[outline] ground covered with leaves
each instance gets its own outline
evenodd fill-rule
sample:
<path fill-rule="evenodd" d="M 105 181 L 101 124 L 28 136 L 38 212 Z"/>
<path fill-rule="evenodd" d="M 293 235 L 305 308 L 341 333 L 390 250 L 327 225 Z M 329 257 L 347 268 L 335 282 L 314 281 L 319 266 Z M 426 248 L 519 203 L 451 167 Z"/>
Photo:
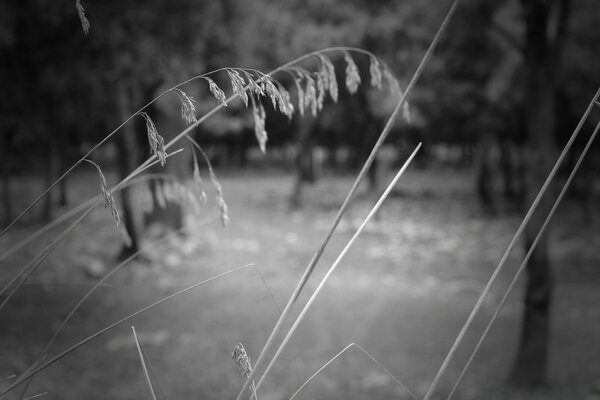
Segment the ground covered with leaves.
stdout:
<path fill-rule="evenodd" d="M 296 283 L 327 230 L 352 180 L 348 176 L 326 177 L 306 191 L 304 210 L 290 210 L 288 202 L 294 181 L 290 175 L 232 172 L 220 177 L 231 220 L 228 228 L 221 228 L 216 210 L 209 204 L 204 212 L 213 219 L 194 232 L 149 245 L 140 260 L 125 266 L 80 308 L 50 351 L 53 355 L 118 319 L 173 292 L 227 270 L 254 262 L 254 266 L 200 287 L 163 304 L 101 336 L 39 374 L 28 389 L 27 396 L 45 392 L 48 399 L 126 399 L 150 397 L 131 330 L 133 324 L 149 360 L 158 396 L 165 399 L 234 399 L 244 381 L 230 355 L 239 341 L 254 361 Z M 447 170 L 412 171 L 405 177 L 333 275 L 259 393 L 260 399 L 286 399 L 313 373 L 348 344 L 357 342 L 418 397 L 422 397 L 520 221 L 518 215 L 491 217 L 482 212 L 474 199 L 470 175 Z M 522 285 L 512 294 L 460 387 L 456 398 L 517 399 L 600 399 L 600 289 L 600 233 L 597 225 L 584 224 L 576 203 L 567 203 L 560 213 L 552 235 L 551 257 L 556 275 L 548 388 L 533 394 L 510 388 L 505 383 L 518 342 Z M 0 380 L 21 372 L 34 362 L 58 325 L 88 288 L 115 265 L 121 238 L 107 211 L 99 208 L 74 232 L 0 314 Z M 355 347 L 342 355 L 305 388 L 296 398 L 369 399 L 410 398 L 409 394 Z M 444 378 L 436 398 L 445 398 L 498 302 L 523 253 L 520 247 L 510 260 Z M 302 305 L 377 198 L 364 187 L 345 217 L 299 301 Z M 70 197 L 83 199 L 97 191 L 90 176 L 79 175 L 72 181 Z M 40 244 L 29 247 L 1 266 L 2 281 L 34 255 Z M 1 244 L 3 249 L 37 228 L 35 220 L 18 227 Z M 23 181 L 23 196 L 32 182 Z M 41 241 L 46 243 L 56 235 L 50 234 Z M 11 380 L 0 382 L 5 389 Z M 150 237 L 162 234 L 151 230 Z"/>

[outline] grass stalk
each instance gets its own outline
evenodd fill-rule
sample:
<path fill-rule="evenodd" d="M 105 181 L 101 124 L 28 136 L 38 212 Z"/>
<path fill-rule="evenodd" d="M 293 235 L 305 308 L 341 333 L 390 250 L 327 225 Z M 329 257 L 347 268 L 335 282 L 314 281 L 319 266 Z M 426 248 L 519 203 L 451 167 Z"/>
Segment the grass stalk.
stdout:
<path fill-rule="evenodd" d="M 287 333 L 259 379 L 257 385 L 257 390 L 261 386 L 283 350 L 287 344 L 310 308 L 323 288 L 327 280 L 339 265 L 347 253 L 366 226 L 379 209 L 409 165 L 416 155 L 421 146 L 420 142 L 418 145 L 387 187 L 354 234 L 342 250 L 327 272 L 321 280 L 302 310 Z"/>
<path fill-rule="evenodd" d="M 464 366 L 457 380 L 447 398 L 447 400 L 451 399 L 487 335 L 493 324 L 507 300 L 509 295 L 514 287 L 520 275 L 525 268 L 532 254 L 561 202 L 594 140 L 600 128 L 600 123 L 598 123 L 568 177 L 535 238 L 518 268 L 506 291 L 485 328 L 477 343 Z"/>
<path fill-rule="evenodd" d="M 92 212 L 95 207 L 100 203 L 101 199 L 99 197 L 94 203 L 87 208 L 87 210 L 64 230 L 43 250 L 27 264 L 18 271 L 9 282 L 0 291 L 0 296 L 4 294 L 7 289 L 13 285 L 15 286 L 5 299 L 0 304 L 0 311 L 34 272 L 38 269 L 47 258 L 58 246 L 74 228 L 78 226 L 83 219 Z M 157 160 L 137 172 L 132 173 L 118 184 L 115 186 L 114 190 L 120 190 L 125 183 L 157 162 Z M 179 153 L 181 150 L 171 153 L 169 156 Z M 25 276 L 18 282 L 17 281 L 23 275 Z"/>
<path fill-rule="evenodd" d="M 11 391 L 33 376 L 42 371 L 81 347 L 116 327 L 145 312 L 154 308 L 163 303 L 201 286 L 252 266 L 254 265 L 252 263 L 231 269 L 178 291 L 161 299 L 130 314 L 98 331 L 70 347 L 32 370 L 25 373 L 14 382 L 6 389 L 0 393 L 0 398 L 4 398 Z"/>
<path fill-rule="evenodd" d="M 157 400 L 157 399 L 152 383 L 144 357 L 142 350 L 141 345 L 138 339 L 136 331 L 134 326 L 131 327 L 133 333 L 134 339 L 139 356 L 143 371 L 153 400 Z"/>
<path fill-rule="evenodd" d="M 437 386 L 441 377 L 446 370 L 458 347 L 462 341 L 475 316 L 481 307 L 493 284 L 498 276 L 515 244 L 520 237 L 530 219 L 555 176 L 559 168 L 574 142 L 588 117 L 600 93 L 600 89 L 598 89 L 581 119 L 562 151 L 527 212 L 497 265 L 464 324 L 434 378 L 423 400 L 429 400 Z"/>
<path fill-rule="evenodd" d="M 130 255 L 102 277 L 99 281 L 94 284 L 75 305 L 62 321 L 47 344 L 35 363 L 27 369 L 32 370 L 42 363 L 46 359 L 50 349 L 60 334 L 76 312 L 80 309 L 83 304 L 99 287 L 103 286 L 108 279 L 143 252 L 142 248 Z M 209 222 L 215 218 L 208 218 L 191 228 L 189 227 L 184 227 L 164 235 L 151 243 L 155 246 L 162 242 L 174 237 L 183 232 L 191 233 L 204 227 Z M 30 379 L 23 390 L 25 390 L 32 380 Z"/>
<path fill-rule="evenodd" d="M 252 374 L 247 379 L 236 399 L 240 400 L 246 388 L 251 381 L 253 376 L 266 357 L 266 352 L 271 346 L 282 327 L 285 319 L 291 311 L 292 307 L 316 266 L 355 194 L 360 184 L 364 179 L 379 150 L 390 132 L 392 127 L 407 99 L 409 94 L 421 75 L 428 61 L 436 47 L 455 11 L 458 4 L 459 0 L 454 0 L 451 7 L 445 17 L 436 34 L 405 89 L 372 150 L 356 178 L 329 228 L 328 232 L 310 261 L 302 275 L 289 300 L 274 327 L 258 357 L 255 363 L 255 368 Z"/>
<path fill-rule="evenodd" d="M 369 353 L 363 348 L 359 345 L 355 343 L 351 343 L 339 352 L 322 366 L 301 385 L 288 400 L 293 400 L 305 387 L 325 369 L 336 360 L 343 354 L 349 350 L 355 348 L 359 350 L 364 354 L 374 363 L 381 369 L 400 387 L 407 393 L 408 393 L 413 400 L 418 400 L 416 396 L 399 380 L 387 369 Z"/>

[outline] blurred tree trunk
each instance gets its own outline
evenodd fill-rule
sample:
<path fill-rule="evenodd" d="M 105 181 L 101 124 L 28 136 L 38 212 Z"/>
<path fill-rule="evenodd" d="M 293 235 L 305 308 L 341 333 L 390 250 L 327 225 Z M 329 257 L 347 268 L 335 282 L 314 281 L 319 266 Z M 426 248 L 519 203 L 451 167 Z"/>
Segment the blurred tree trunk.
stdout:
<path fill-rule="evenodd" d="M 302 194 L 305 183 L 312 183 L 316 180 L 314 164 L 314 143 L 313 132 L 316 120 L 313 116 L 306 116 L 299 120 L 297 138 L 296 171 L 296 180 L 293 192 L 290 199 L 290 206 L 293 208 L 299 208 L 303 206 Z"/>
<path fill-rule="evenodd" d="M 565 33 L 569 7 L 569 0 L 522 0 L 526 27 L 525 50 L 525 69 L 526 77 L 524 110 L 526 139 L 525 148 L 525 207 L 529 207 L 543 183 L 555 159 L 554 141 L 556 126 L 556 74 Z M 545 232 L 527 266 L 527 277 L 524 314 L 520 342 L 511 377 L 512 383 L 526 387 L 535 387 L 544 383 L 547 366 L 553 274 L 550 268 L 548 246 L 549 231 Z M 525 230 L 525 246 L 529 249 L 552 205 L 552 196 L 545 195 Z"/>
<path fill-rule="evenodd" d="M 123 259 L 140 250 L 140 242 L 141 226 L 135 213 L 133 195 L 131 186 L 125 186 L 121 191 L 122 215 L 122 219 L 131 242 L 124 245 L 119 255 L 119 259 Z M 123 179 L 136 168 L 138 157 L 137 157 L 136 134 L 134 126 L 131 122 L 123 126 L 123 131 L 117 135 L 119 180 Z M 118 84 L 117 105 L 120 120 L 125 121 L 131 114 L 131 88 L 124 83 Z"/>
<path fill-rule="evenodd" d="M 477 162 L 476 167 L 476 190 L 479 201 L 485 212 L 494 216 L 498 210 L 498 202 L 499 194 L 495 184 L 498 172 L 497 169 L 497 139 L 491 134 L 487 132 L 482 132 L 478 142 Z"/>

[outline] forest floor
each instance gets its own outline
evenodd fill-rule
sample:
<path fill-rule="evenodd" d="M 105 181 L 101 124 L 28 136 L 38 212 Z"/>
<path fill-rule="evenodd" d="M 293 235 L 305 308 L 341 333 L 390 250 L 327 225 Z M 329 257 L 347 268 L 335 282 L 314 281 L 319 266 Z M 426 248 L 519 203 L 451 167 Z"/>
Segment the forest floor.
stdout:
<path fill-rule="evenodd" d="M 291 212 L 288 200 L 294 182 L 290 175 L 232 171 L 220 177 L 232 222 L 224 229 L 216 219 L 191 234 L 148 246 L 141 261 L 133 262 L 117 273 L 79 309 L 50 352 L 54 355 L 110 323 L 166 295 L 227 270 L 249 263 L 256 265 L 193 290 L 127 322 L 81 348 L 39 374 L 27 391 L 27 396 L 47 391 L 46 399 L 117 399 L 150 398 L 131 330 L 134 325 L 156 376 L 159 395 L 164 399 L 233 399 L 244 381 L 230 357 L 234 346 L 241 341 L 254 361 L 288 297 L 329 226 L 351 182 L 351 177 L 327 177 L 305 190 L 305 208 Z M 258 394 L 261 399 L 288 399 L 298 386 L 349 343 L 358 343 L 421 399 L 520 222 L 518 215 L 489 216 L 481 212 L 473 195 L 470 175 L 452 170 L 412 171 L 406 176 L 332 276 Z M 568 203 L 560 212 L 551 237 L 551 259 L 556 276 L 547 388 L 534 393 L 513 389 L 505 383 L 518 343 L 521 314 L 522 284 L 511 295 L 459 389 L 455 399 L 600 399 L 600 224 L 584 224 L 577 205 Z M 96 280 L 115 265 L 121 238 L 108 212 L 100 207 L 67 239 L 0 314 L 0 390 L 11 382 L 2 378 L 24 371 L 37 357 L 62 319 Z M 364 355 L 354 348 L 341 356 L 304 389 L 297 398 L 348 399 L 410 399 L 409 395 Z M 445 398 L 523 255 L 521 245 L 511 257 L 444 377 L 435 398 Z M 376 199 L 365 187 L 344 219 L 299 301 L 302 305 Z M 96 176 L 81 174 L 72 179 L 69 196 L 82 200 L 97 192 Z M 1 282 L 36 253 L 37 243 L 0 266 Z M 40 226 L 32 218 L 0 241 L 2 250 Z M 23 199 L 33 184 L 25 179 L 15 189 Z M 56 234 L 49 234 L 40 243 L 48 243 Z M 206 215 L 217 213 L 208 205 Z"/>

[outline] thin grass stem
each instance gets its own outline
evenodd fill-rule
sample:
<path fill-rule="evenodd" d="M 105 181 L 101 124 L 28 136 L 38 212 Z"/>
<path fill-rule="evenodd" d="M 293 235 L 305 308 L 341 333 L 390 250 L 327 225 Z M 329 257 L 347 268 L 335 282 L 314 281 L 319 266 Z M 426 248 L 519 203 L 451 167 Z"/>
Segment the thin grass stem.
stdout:
<path fill-rule="evenodd" d="M 70 347 L 33 370 L 24 374 L 20 377 L 6 389 L 0 393 L 0 398 L 4 398 L 8 393 L 28 379 L 57 362 L 74 351 L 109 331 L 129 320 L 145 312 L 154 308 L 163 303 L 203 285 L 252 266 L 254 265 L 251 263 L 224 272 L 202 281 L 167 296 L 147 306 L 142 308 L 135 312 L 100 330 Z"/>
<path fill-rule="evenodd" d="M 357 348 L 364 354 L 374 363 L 379 367 L 399 386 L 415 400 L 418 400 L 416 396 L 399 380 L 387 369 L 369 353 L 363 348 L 359 345 L 355 343 L 351 343 L 329 360 L 322 366 L 301 385 L 288 400 L 293 400 L 311 381 L 338 358 L 347 351 L 352 348 Z"/>
<path fill-rule="evenodd" d="M 366 226 L 369 221 L 376 213 L 379 209 L 409 165 L 416 155 L 421 146 L 420 142 L 418 145 L 387 187 L 376 203 L 365 218 L 357 230 L 345 246 L 318 285 L 287 333 L 259 379 L 257 385 L 257 389 L 259 388 L 270 371 L 293 334 L 296 330 L 310 308 L 323 288 L 327 280 L 339 265 L 347 253 Z"/>
<path fill-rule="evenodd" d="M 546 217 L 540 229 L 505 292 L 495 311 L 478 341 L 446 400 L 450 400 L 458 387 L 461 381 L 492 326 L 499 314 L 502 308 L 506 302 L 520 275 L 525 268 L 537 245 L 561 202 L 569 187 L 594 140 L 600 128 L 600 123 L 598 123 L 584 148 L 555 201 L 550 211 Z"/>
<path fill-rule="evenodd" d="M 61 224 L 70 218 L 83 211 L 95 203 L 102 197 L 98 194 L 61 215 L 29 235 L 5 251 L 0 254 L 0 263 L 8 258 L 17 251 L 33 241 L 38 237 Z M 118 188 L 114 185 L 111 189 L 112 192 L 117 192 L 122 189 L 141 182 L 153 179 L 162 178 L 169 178 L 171 175 L 160 173 L 149 173 L 141 176 L 137 176 L 128 181 Z"/>
<path fill-rule="evenodd" d="M 99 287 L 103 286 L 108 279 L 143 252 L 143 247 L 122 261 L 106 274 L 97 282 L 88 291 L 77 303 L 63 320 L 50 339 L 38 359 L 28 370 L 32 370 L 43 362 L 46 358 L 50 349 L 60 334 L 76 312 L 83 304 Z M 215 218 L 211 217 L 197 223 L 195 227 L 183 227 L 171 232 L 152 242 L 152 245 L 155 246 L 162 242 L 174 237 L 182 232 L 191 233 L 202 228 Z M 25 390 L 33 379 L 33 377 L 25 386 Z"/>
<path fill-rule="evenodd" d="M 293 306 L 321 257 L 335 231 L 362 181 L 363 181 L 380 148 L 389 134 L 394 123 L 401 111 L 413 87 L 414 87 L 439 41 L 453 15 L 459 0 L 455 0 L 444 19 L 441 25 L 405 89 L 372 150 L 356 178 L 328 230 L 325 237 L 304 271 L 290 298 L 261 351 L 255 363 L 255 368 L 252 374 L 247 379 L 236 399 L 240 400 L 246 388 L 254 375 L 266 356 L 266 352 L 271 346 L 282 327 L 285 319 L 291 311 Z M 305 58 L 313 57 L 318 52 L 314 52 L 305 56 Z M 278 70 L 283 70 L 292 65 L 291 63 L 285 67 Z M 345 48 L 349 50 L 357 50 L 352 48 Z"/>
<path fill-rule="evenodd" d="M 138 352 L 143 371 L 153 400 L 157 400 L 156 394 L 155 394 L 154 390 L 146 364 L 139 340 L 138 339 L 134 326 L 131 327 L 131 328 L 133 332 L 134 339 Z"/>
<path fill-rule="evenodd" d="M 34 272 L 38 269 L 47 258 L 66 237 L 84 218 L 92 212 L 95 207 L 99 204 L 101 199 L 99 197 L 94 203 L 87 208 L 87 210 L 64 230 L 43 250 L 26 265 L 17 272 L 6 286 L 0 290 L 0 295 L 4 294 L 8 287 L 12 286 L 22 275 L 26 275 L 15 286 L 5 299 L 0 304 L 0 311 Z M 152 163 L 137 172 L 132 173 L 118 184 L 116 185 L 114 190 L 119 190 L 128 181 L 155 163 Z M 171 156 L 180 152 L 182 150 L 178 150 L 168 155 Z"/>
<path fill-rule="evenodd" d="M 498 264 L 487 283 L 450 349 L 440 368 L 436 374 L 423 400 L 429 400 L 437 386 L 441 377 L 446 370 L 458 347 L 462 341 L 475 316 L 481 307 L 493 284 L 498 276 L 515 244 L 520 237 L 530 219 L 548 188 L 555 175 L 588 117 L 596 100 L 600 94 L 599 88 L 594 97 L 591 101 L 587 109 L 555 163 L 553 167 L 519 226 Z"/>

